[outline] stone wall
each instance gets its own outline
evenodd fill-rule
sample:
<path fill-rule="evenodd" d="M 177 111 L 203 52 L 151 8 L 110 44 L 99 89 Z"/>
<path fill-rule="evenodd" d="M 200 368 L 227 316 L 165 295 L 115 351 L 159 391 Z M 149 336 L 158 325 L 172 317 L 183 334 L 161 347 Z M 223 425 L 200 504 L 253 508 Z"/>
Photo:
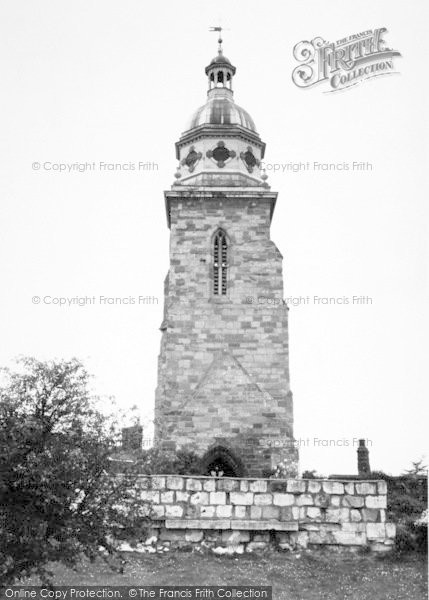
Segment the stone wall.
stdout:
<path fill-rule="evenodd" d="M 153 521 L 153 530 L 150 538 L 161 544 L 174 547 L 193 545 L 205 546 L 219 552 L 249 552 L 274 546 L 284 549 L 314 548 L 323 546 L 356 548 L 367 547 L 375 551 L 388 551 L 393 547 L 395 535 L 395 524 L 386 522 L 387 487 L 384 481 L 342 481 L 326 480 L 222 478 L 160 475 L 140 478 L 138 494 L 151 506 Z"/>

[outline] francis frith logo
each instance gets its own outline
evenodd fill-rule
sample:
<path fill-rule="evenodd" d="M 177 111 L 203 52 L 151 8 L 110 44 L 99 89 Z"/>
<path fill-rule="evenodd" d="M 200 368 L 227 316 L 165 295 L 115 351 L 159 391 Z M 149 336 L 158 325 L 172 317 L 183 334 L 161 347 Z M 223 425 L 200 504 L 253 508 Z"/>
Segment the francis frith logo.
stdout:
<path fill-rule="evenodd" d="M 292 74 L 293 81 L 298 87 L 307 88 L 324 82 L 329 84 L 331 88 L 324 92 L 335 92 L 349 88 L 368 79 L 385 75 L 395 74 L 393 59 L 402 55 L 398 52 L 387 47 L 383 35 L 387 32 L 387 28 L 379 28 L 352 35 L 334 42 L 328 42 L 319 36 L 310 41 L 302 41 L 295 45 L 293 51 L 294 58 L 300 63 L 294 70 Z"/>

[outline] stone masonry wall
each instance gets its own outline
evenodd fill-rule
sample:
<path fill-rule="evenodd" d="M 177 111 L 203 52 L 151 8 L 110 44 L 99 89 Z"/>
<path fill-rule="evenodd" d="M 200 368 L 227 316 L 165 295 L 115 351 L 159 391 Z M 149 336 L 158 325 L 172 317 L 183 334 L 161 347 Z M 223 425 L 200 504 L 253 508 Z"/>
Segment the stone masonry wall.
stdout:
<path fill-rule="evenodd" d="M 165 308 L 155 407 L 155 443 L 170 442 L 177 447 L 189 447 L 201 456 L 214 446 L 221 445 L 231 449 L 245 464 L 245 475 L 262 477 L 284 459 L 290 463 L 290 476 L 296 474 L 297 452 L 292 443 L 263 448 L 261 440 L 276 439 L 293 440 L 293 420 L 292 397 L 289 384 L 287 307 L 283 301 L 282 256 L 269 237 L 273 195 L 262 191 L 253 194 L 228 191 L 224 194 L 173 194 L 169 200 L 171 228 L 170 249 L 170 268 L 166 287 Z M 228 291 L 226 296 L 212 296 L 213 236 L 220 226 L 228 236 Z"/>
<path fill-rule="evenodd" d="M 266 479 L 195 477 L 161 475 L 140 478 L 138 494 L 151 508 L 153 521 L 152 540 L 164 546 L 179 547 L 194 545 L 211 548 L 218 553 L 261 550 L 274 546 L 284 549 L 314 548 L 323 546 L 357 548 L 368 547 L 374 551 L 388 551 L 393 547 L 395 535 L 395 524 L 386 522 L 387 487 L 385 481 L 347 481 L 290 479 L 286 480 Z"/>

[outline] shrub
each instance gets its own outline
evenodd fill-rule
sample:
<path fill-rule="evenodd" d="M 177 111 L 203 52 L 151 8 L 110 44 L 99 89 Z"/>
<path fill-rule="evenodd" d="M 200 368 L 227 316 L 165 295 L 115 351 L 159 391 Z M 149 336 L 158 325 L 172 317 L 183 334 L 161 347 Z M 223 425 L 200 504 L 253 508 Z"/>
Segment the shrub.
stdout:
<path fill-rule="evenodd" d="M 397 524 L 397 532 L 395 548 L 400 553 L 410 551 L 427 552 L 427 477 L 419 471 L 412 470 L 405 475 L 399 476 L 390 476 L 380 471 L 371 473 L 371 477 L 382 479 L 386 481 L 388 489 L 387 502 L 387 518 Z"/>
<path fill-rule="evenodd" d="M 137 467 L 139 472 L 145 474 L 166 474 L 189 475 L 196 475 L 201 473 L 200 459 L 194 452 L 189 450 L 168 451 L 157 447 L 142 451 L 137 461 Z"/>
<path fill-rule="evenodd" d="M 95 400 L 88 392 L 89 377 L 80 361 L 42 362 L 32 358 L 20 360 L 20 370 L 13 372 L 4 370 L 5 381 L 0 393 L 0 583 L 9 584 L 25 575 L 38 574 L 43 583 L 50 581 L 46 565 L 49 561 L 60 561 L 69 566 L 75 565 L 82 553 L 92 560 L 99 555 L 114 569 L 119 557 L 115 540 L 124 532 L 141 530 L 143 536 L 147 523 L 147 507 L 132 493 L 136 475 L 131 470 L 123 477 L 114 477 L 109 471 L 109 458 L 117 443 L 117 435 L 113 422 L 97 410 Z"/>

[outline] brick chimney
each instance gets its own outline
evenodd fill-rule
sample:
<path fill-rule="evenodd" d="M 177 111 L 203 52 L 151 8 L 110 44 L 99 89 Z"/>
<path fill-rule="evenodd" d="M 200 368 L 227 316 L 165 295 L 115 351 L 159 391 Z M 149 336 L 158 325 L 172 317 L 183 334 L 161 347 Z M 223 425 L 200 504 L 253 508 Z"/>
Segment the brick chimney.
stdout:
<path fill-rule="evenodd" d="M 131 451 L 140 450 L 142 447 L 143 431 L 143 427 L 139 424 L 123 428 L 122 429 L 122 450 Z"/>
<path fill-rule="evenodd" d="M 368 476 L 372 473 L 371 472 L 369 460 L 369 451 L 365 444 L 365 439 L 359 439 L 359 445 L 357 450 L 358 460 L 358 475 L 363 477 Z"/>

